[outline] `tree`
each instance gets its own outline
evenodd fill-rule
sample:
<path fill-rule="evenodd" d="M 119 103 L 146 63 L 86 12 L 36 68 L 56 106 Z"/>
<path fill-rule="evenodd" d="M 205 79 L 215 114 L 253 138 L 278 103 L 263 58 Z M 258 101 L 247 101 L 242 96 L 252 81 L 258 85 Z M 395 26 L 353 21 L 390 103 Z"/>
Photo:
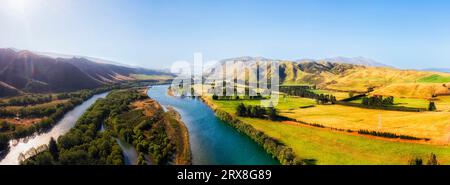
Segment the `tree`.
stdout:
<path fill-rule="evenodd" d="M 421 158 L 414 158 L 409 161 L 409 165 L 423 165 L 423 162 Z"/>
<path fill-rule="evenodd" d="M 391 96 L 386 98 L 383 98 L 383 96 L 376 95 L 371 97 L 366 97 L 362 98 L 362 104 L 368 106 L 373 106 L 380 107 L 394 105 L 394 97 Z"/>
<path fill-rule="evenodd" d="M 195 97 L 196 96 L 195 91 L 195 90 L 192 86 L 191 89 L 191 97 Z"/>
<path fill-rule="evenodd" d="M 242 117 L 247 115 L 247 110 L 244 104 L 242 103 L 238 105 L 236 115 L 237 113 L 237 115 Z"/>
<path fill-rule="evenodd" d="M 144 155 L 141 153 L 140 152 L 137 160 L 137 165 L 147 165 Z"/>
<path fill-rule="evenodd" d="M 4 121 L 0 121 L 0 132 L 13 131 L 15 130 L 15 125 L 13 124 L 9 124 L 8 122 Z"/>
<path fill-rule="evenodd" d="M 337 102 L 337 100 L 335 96 L 331 96 L 331 102 L 332 104 L 336 104 Z"/>
<path fill-rule="evenodd" d="M 430 111 L 436 111 L 437 109 L 435 103 L 436 102 L 430 101 L 428 109 Z"/>
<path fill-rule="evenodd" d="M 428 160 L 427 165 L 439 165 L 436 155 L 433 153 L 432 152 Z"/>
<path fill-rule="evenodd" d="M 218 96 L 215 94 L 213 94 L 212 99 L 214 100 L 218 100 Z"/>
<path fill-rule="evenodd" d="M 54 160 L 58 160 L 59 156 L 59 152 L 57 146 L 57 144 L 53 137 L 50 139 L 49 146 L 48 145 L 50 153 L 51 154 Z"/>
<path fill-rule="evenodd" d="M 0 152 L 8 148 L 9 144 L 9 139 L 6 135 L 0 134 Z"/>
<path fill-rule="evenodd" d="M 388 105 L 394 105 L 394 97 L 392 96 L 389 97 L 385 99 L 385 104 Z"/>
<path fill-rule="evenodd" d="M 252 106 L 251 110 L 250 108 L 251 112 L 251 115 L 249 116 L 254 117 L 259 117 L 259 111 L 258 106 Z"/>
<path fill-rule="evenodd" d="M 270 120 L 274 121 L 276 120 L 278 116 L 277 117 L 277 112 L 275 108 L 272 106 L 270 108 L 269 106 L 267 113 Z"/>
<path fill-rule="evenodd" d="M 41 153 L 40 154 L 21 162 L 21 165 L 55 165 L 55 161 L 52 158 L 51 154 L 47 151 Z"/>
<path fill-rule="evenodd" d="M 349 93 L 349 98 L 353 98 L 354 97 L 354 93 L 355 92 L 351 91 Z"/>

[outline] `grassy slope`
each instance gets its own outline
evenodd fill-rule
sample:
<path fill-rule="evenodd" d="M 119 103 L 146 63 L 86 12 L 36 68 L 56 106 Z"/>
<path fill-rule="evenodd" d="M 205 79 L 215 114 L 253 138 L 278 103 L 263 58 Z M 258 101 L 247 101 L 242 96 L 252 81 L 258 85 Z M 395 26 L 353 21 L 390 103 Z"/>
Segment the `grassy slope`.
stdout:
<path fill-rule="evenodd" d="M 313 92 L 317 94 L 327 94 L 335 96 L 338 99 L 336 100 L 340 100 L 344 99 L 349 98 L 349 93 L 344 92 L 340 92 L 325 90 L 310 90 Z"/>
<path fill-rule="evenodd" d="M 10 106 L 0 107 L 0 109 L 4 109 L 9 111 L 18 112 L 23 108 L 34 109 L 40 109 L 44 110 L 44 109 L 57 106 L 59 104 L 64 104 L 69 102 L 68 98 L 63 100 L 54 100 L 50 102 L 40 104 L 24 106 Z M 23 117 L 18 120 L 14 118 L 0 118 L 0 122 L 5 121 L 9 123 L 13 124 L 16 126 L 16 130 L 24 129 L 29 127 L 39 122 L 46 117 L 32 118 L 25 118 Z M 11 131 L 7 132 L 0 132 L 2 133 L 9 134 L 13 132 L 14 131 Z"/>
<path fill-rule="evenodd" d="M 312 158 L 317 160 L 317 164 L 408 164 L 409 159 L 415 157 L 420 157 L 425 159 L 430 153 L 434 153 L 438 156 L 438 160 L 443 164 L 450 164 L 450 146 L 440 146 L 397 142 L 372 139 L 361 136 L 348 135 L 348 134 L 317 128 L 284 124 L 277 122 L 246 118 L 242 118 L 245 122 L 264 132 L 270 136 L 278 139 L 293 149 L 298 156 L 304 158 Z"/>
<path fill-rule="evenodd" d="M 173 77 L 165 75 L 153 75 L 137 74 L 132 74 L 129 76 L 138 80 L 163 80 L 172 79 Z"/>
<path fill-rule="evenodd" d="M 435 102 L 436 104 L 437 110 L 446 112 L 450 112 L 450 96 L 439 96 Z"/>
<path fill-rule="evenodd" d="M 433 75 L 419 79 L 418 82 L 425 83 L 449 83 L 450 81 L 450 76 L 444 76 L 436 74 Z"/>
<path fill-rule="evenodd" d="M 418 98 L 427 99 L 431 98 L 433 94 L 440 95 L 450 95 L 450 88 L 449 90 L 450 84 L 446 85 L 447 87 L 446 87 L 439 83 L 399 83 L 397 84 L 392 84 L 375 90 L 372 94 L 382 95 L 387 96 L 401 97 L 410 98 Z"/>
<path fill-rule="evenodd" d="M 328 83 L 333 81 L 336 83 L 326 86 L 327 88 L 341 90 L 346 90 L 365 91 L 369 87 L 378 87 L 374 93 L 375 94 L 399 97 L 422 98 L 430 98 L 434 94 L 449 94 L 450 90 L 442 86 L 442 84 L 438 84 L 422 83 L 419 79 L 427 78 L 431 75 L 437 75 L 441 73 L 428 72 L 409 70 L 401 70 L 389 68 L 357 68 L 348 71 L 341 75 L 328 75 L 326 78 Z M 445 76 L 450 77 L 448 74 L 440 74 Z"/>
<path fill-rule="evenodd" d="M 326 81 L 331 81 L 335 80 L 337 83 L 334 85 L 330 85 L 330 87 L 343 88 L 359 87 L 364 86 L 364 87 L 377 86 L 384 86 L 395 83 L 413 83 L 418 81 L 416 80 L 438 73 L 409 70 L 401 70 L 392 68 L 372 67 L 357 67 L 347 71 L 343 74 L 339 75 L 327 76 L 330 78 Z M 366 90 L 365 88 L 360 90 Z"/>
<path fill-rule="evenodd" d="M 337 105 L 319 105 L 307 109 L 288 111 L 280 111 L 281 115 L 309 123 L 317 123 L 329 127 L 356 130 L 364 129 L 381 131 L 414 136 L 424 138 L 430 138 L 432 143 L 447 143 L 450 136 L 449 130 L 450 128 L 450 112 L 410 112 L 390 111 L 360 108 Z"/>
<path fill-rule="evenodd" d="M 394 98 L 394 105 L 392 106 L 399 106 L 415 108 L 428 108 L 429 104 L 429 100 L 424 99 L 410 98 Z M 357 103 L 361 104 L 362 102 L 362 98 L 358 99 L 351 101 L 353 103 Z"/>
<path fill-rule="evenodd" d="M 53 107 L 57 105 L 57 104 L 61 104 L 66 103 L 70 100 L 66 99 L 63 100 L 53 100 L 50 102 L 33 105 L 21 106 L 9 106 L 1 107 L 7 110 L 11 110 L 14 111 L 20 110 L 20 109 L 25 107 L 30 108 L 40 108 L 44 109 L 49 107 Z"/>
<path fill-rule="evenodd" d="M 278 109 L 288 110 L 308 106 L 314 105 L 316 104 L 314 100 L 305 98 L 287 97 L 286 95 L 285 99 L 282 95 L 279 100 L 279 104 L 277 106 Z M 252 105 L 256 106 L 257 105 L 261 105 L 260 100 L 216 100 L 218 101 L 213 101 L 218 105 L 219 105 L 221 109 L 234 114 L 237 106 L 241 103 L 243 103 L 246 105 Z"/>
<path fill-rule="evenodd" d="M 436 94 L 450 94 L 450 89 L 442 87 L 442 83 L 450 83 L 450 74 L 446 73 L 433 72 L 410 70 L 401 70 L 393 68 L 379 67 L 367 67 L 357 66 L 340 74 L 335 74 L 327 72 L 323 72 L 319 74 L 311 74 L 300 71 L 291 63 L 285 62 L 285 84 L 314 84 L 321 88 L 332 89 L 342 91 L 350 91 L 365 92 L 370 87 L 377 87 L 377 89 L 374 93 L 381 95 L 401 97 L 420 98 L 430 98 L 434 91 Z M 314 75 L 314 79 L 310 77 Z"/>

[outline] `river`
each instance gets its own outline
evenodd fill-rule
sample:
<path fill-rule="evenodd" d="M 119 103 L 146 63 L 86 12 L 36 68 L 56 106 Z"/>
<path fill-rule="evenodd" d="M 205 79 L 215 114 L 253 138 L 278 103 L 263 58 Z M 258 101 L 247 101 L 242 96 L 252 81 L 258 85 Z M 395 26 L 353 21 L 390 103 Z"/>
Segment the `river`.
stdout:
<path fill-rule="evenodd" d="M 157 101 L 163 106 L 170 106 L 177 110 L 180 114 L 189 131 L 190 143 L 192 154 L 192 161 L 194 165 L 274 165 L 279 163 L 263 150 L 264 149 L 251 139 L 220 120 L 215 116 L 213 111 L 205 104 L 201 101 L 195 99 L 174 97 L 167 95 L 167 91 L 168 85 L 162 85 L 158 86 L 152 86 L 148 91 L 148 95 L 152 98 Z"/>
<path fill-rule="evenodd" d="M 20 140 L 17 144 L 13 146 L 13 141 L 10 141 L 10 148 L 8 154 L 0 161 L 0 165 L 19 165 L 19 157 L 21 153 L 25 153 L 33 148 L 37 148 L 40 146 L 48 144 L 51 138 L 57 139 L 60 136 L 68 132 L 75 124 L 78 119 L 97 99 L 106 97 L 109 92 L 95 95 L 86 101 L 81 104 L 77 106 L 72 110 L 66 113 L 62 119 L 48 132 L 32 137 L 24 139 L 20 139 Z"/>
<path fill-rule="evenodd" d="M 138 155 L 136 149 L 130 144 L 119 139 L 116 139 L 116 141 L 120 147 L 121 147 L 124 158 L 124 161 L 125 165 L 133 165 L 137 164 Z"/>

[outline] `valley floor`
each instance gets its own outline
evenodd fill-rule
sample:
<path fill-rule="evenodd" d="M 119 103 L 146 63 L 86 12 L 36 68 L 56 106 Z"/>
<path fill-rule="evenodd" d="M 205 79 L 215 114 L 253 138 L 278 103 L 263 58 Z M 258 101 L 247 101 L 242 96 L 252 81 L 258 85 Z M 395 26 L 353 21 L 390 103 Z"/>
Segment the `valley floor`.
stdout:
<path fill-rule="evenodd" d="M 360 165 L 385 164 L 395 164 L 404 165 L 408 164 L 409 160 L 415 158 L 421 158 L 426 161 L 433 152 L 441 164 L 450 164 L 450 146 L 433 145 L 393 141 L 389 141 L 362 136 L 358 136 L 337 131 L 301 125 L 295 125 L 263 120 L 248 118 L 242 118 L 242 121 L 251 125 L 257 129 L 272 137 L 277 139 L 293 149 L 296 155 L 302 158 L 311 158 L 317 160 L 317 164 L 336 165 L 351 165 L 356 164 Z"/>
<path fill-rule="evenodd" d="M 392 111 L 369 109 L 337 105 L 315 105 L 317 106 L 305 109 L 285 110 L 281 110 L 280 114 L 284 116 L 308 123 L 319 124 L 328 127 L 343 129 L 347 130 L 348 129 L 356 131 L 361 130 L 366 130 L 392 133 L 412 136 L 420 138 L 429 138 L 431 144 L 448 144 L 450 141 L 450 119 L 450 112 L 410 112 Z"/>
<path fill-rule="evenodd" d="M 237 118 L 292 148 L 298 157 L 317 160 L 317 164 L 400 164 L 406 165 L 412 158 L 420 158 L 426 161 L 432 153 L 436 155 L 441 164 L 450 164 L 450 147 L 448 143 L 450 127 L 450 112 L 432 112 L 414 113 L 366 109 L 336 105 L 317 105 L 309 99 L 290 97 L 281 98 L 277 108 L 282 116 L 291 118 L 313 124 L 320 124 L 326 127 L 344 129 L 344 131 L 338 131 L 328 128 L 320 128 L 294 122 L 284 122 L 253 118 Z M 430 138 L 430 141 L 414 141 L 382 138 L 373 136 L 360 135 L 354 132 L 348 133 L 345 129 L 359 130 L 364 129 L 402 134 Z M 209 97 L 203 97 L 213 109 L 219 109 L 225 111 L 234 116 L 238 104 L 243 103 L 247 105 L 258 105 L 260 101 L 254 100 L 233 100 L 227 101 L 213 100 Z M 313 107 L 299 108 L 308 105 L 313 105 Z M 293 101 L 296 106 L 291 106 Z"/>

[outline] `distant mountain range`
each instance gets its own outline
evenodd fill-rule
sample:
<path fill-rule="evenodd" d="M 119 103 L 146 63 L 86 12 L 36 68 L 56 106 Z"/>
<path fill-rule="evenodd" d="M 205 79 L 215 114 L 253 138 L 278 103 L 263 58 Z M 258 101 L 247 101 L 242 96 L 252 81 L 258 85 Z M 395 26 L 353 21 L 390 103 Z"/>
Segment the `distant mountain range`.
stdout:
<path fill-rule="evenodd" d="M 38 54 L 30 51 L 22 51 L 15 49 L 0 49 L 0 97 L 16 95 L 26 93 L 38 93 L 65 92 L 98 87 L 102 85 L 109 84 L 124 80 L 133 80 L 130 74 L 163 75 L 171 75 L 167 73 L 160 71 L 121 65 L 117 63 L 113 64 L 105 62 L 94 61 L 86 58 L 55 56 L 51 57 L 47 55 Z"/>
<path fill-rule="evenodd" d="M 450 73 L 450 68 L 428 68 L 430 69 L 425 69 L 422 71 L 432 71 L 441 72 Z"/>
<path fill-rule="evenodd" d="M 108 60 L 101 59 L 93 57 L 77 55 L 72 55 L 64 54 L 49 52 L 41 52 L 33 51 L 33 53 L 40 55 L 47 56 L 53 58 L 84 58 L 91 61 L 98 63 L 106 64 L 110 64 L 127 67 L 136 68 L 137 68 L 137 66 L 133 66 L 116 62 Z"/>
<path fill-rule="evenodd" d="M 391 66 L 381 63 L 378 62 L 374 60 L 362 57 L 355 57 L 351 58 L 347 57 L 333 57 L 335 58 L 331 58 L 319 60 L 320 61 L 322 61 L 334 63 L 342 63 L 358 65 L 374 67 L 391 67 Z"/>
<path fill-rule="evenodd" d="M 240 57 L 225 59 L 220 61 L 219 65 L 213 66 L 208 69 L 207 75 L 215 75 L 225 64 L 225 62 L 232 61 L 239 61 L 243 63 L 233 65 L 231 70 L 247 68 L 248 69 L 256 69 L 257 67 L 256 61 L 263 62 L 267 62 L 272 61 L 280 63 L 280 77 L 282 82 L 293 82 L 299 80 L 300 74 L 297 75 L 297 72 L 317 73 L 326 72 L 332 73 L 337 75 L 347 69 L 354 68 L 384 67 L 389 68 L 394 68 L 387 65 L 374 61 L 374 60 L 361 57 L 350 58 L 346 57 L 339 57 L 323 59 L 304 59 L 292 61 L 275 59 L 271 59 L 263 57 L 256 57 L 244 56 Z M 293 74 L 290 80 L 288 77 Z M 309 79 L 306 81 L 310 81 L 313 79 Z"/>
<path fill-rule="evenodd" d="M 309 63 L 313 62 L 322 63 L 332 63 L 349 64 L 365 66 L 372 67 L 391 67 L 391 66 L 378 62 L 374 60 L 363 57 L 333 57 L 335 58 L 317 59 L 305 59 L 295 60 L 292 62 L 303 63 Z M 285 61 L 287 60 L 271 59 L 262 57 L 258 57 L 242 56 L 244 57 L 239 57 L 226 59 L 222 60 L 222 62 L 229 61 L 240 61 L 244 62 L 257 61 L 263 61 L 261 62 L 270 61 Z"/>
<path fill-rule="evenodd" d="M 258 68 L 256 61 L 263 62 L 267 62 L 271 61 L 278 62 L 279 66 L 280 80 L 281 83 L 305 83 L 312 84 L 316 83 L 317 78 L 304 78 L 304 74 L 319 74 L 323 72 L 334 74 L 338 75 L 348 69 L 370 67 L 368 66 L 350 64 L 345 61 L 339 60 L 339 62 L 330 62 L 333 61 L 338 61 L 337 59 L 317 60 L 309 59 L 305 59 L 293 61 L 281 60 L 275 60 L 262 57 L 250 57 L 246 56 L 244 57 L 240 57 L 221 60 L 220 64 L 212 67 L 208 71 L 206 75 L 212 78 L 220 78 L 223 76 L 219 73 L 226 67 L 226 71 L 232 71 L 246 69 L 256 70 Z M 238 61 L 242 63 L 236 63 L 225 67 L 225 63 L 229 61 Z M 260 68 L 265 76 L 267 76 L 272 73 L 263 68 Z M 238 74 L 238 79 L 244 79 L 246 74 L 242 73 Z M 357 60 L 351 60 L 354 62 Z M 372 62 L 371 65 L 375 65 Z M 317 75 L 313 76 L 316 77 Z"/>

